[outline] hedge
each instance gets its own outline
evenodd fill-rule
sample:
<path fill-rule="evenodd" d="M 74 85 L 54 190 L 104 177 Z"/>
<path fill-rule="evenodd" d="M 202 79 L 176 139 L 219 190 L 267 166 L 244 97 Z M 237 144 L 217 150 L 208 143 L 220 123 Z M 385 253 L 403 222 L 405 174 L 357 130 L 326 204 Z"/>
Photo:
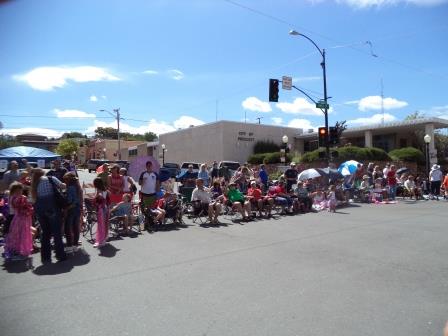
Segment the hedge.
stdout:
<path fill-rule="evenodd" d="M 265 153 L 254 154 L 248 157 L 248 163 L 253 164 L 257 164 L 268 163 L 266 164 L 280 163 L 281 161 L 281 157 L 285 154 L 278 151 L 279 152 Z M 287 162 L 291 162 L 292 157 L 289 153 L 286 158 Z"/>
<path fill-rule="evenodd" d="M 281 147 L 272 141 L 259 141 L 257 142 L 256 142 L 253 149 L 253 153 L 256 154 L 261 154 L 268 153 L 279 152 Z"/>
<path fill-rule="evenodd" d="M 332 152 L 336 151 L 338 154 L 337 160 L 340 161 L 354 160 L 359 161 L 390 161 L 391 157 L 383 150 L 378 148 L 365 148 L 353 146 L 346 146 L 348 147 L 343 147 L 331 149 Z M 325 161 L 325 159 L 319 159 L 319 152 L 324 152 L 324 149 L 319 149 L 314 151 L 305 153 L 300 159 L 300 163 L 309 163 L 319 161 Z"/>
<path fill-rule="evenodd" d="M 404 148 L 398 149 L 390 151 L 389 154 L 394 160 L 399 160 L 409 162 L 413 162 L 422 163 L 426 160 L 422 151 L 413 147 L 406 147 Z"/>

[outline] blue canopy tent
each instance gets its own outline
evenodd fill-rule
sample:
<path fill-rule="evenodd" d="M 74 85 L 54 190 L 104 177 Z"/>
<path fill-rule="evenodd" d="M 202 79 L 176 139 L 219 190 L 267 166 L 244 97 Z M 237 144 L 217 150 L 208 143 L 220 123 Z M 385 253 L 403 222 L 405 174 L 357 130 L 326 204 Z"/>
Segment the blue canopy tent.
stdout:
<path fill-rule="evenodd" d="M 45 160 L 45 167 L 50 167 L 50 162 L 56 159 L 60 159 L 62 156 L 47 150 L 33 147 L 23 146 L 18 146 L 16 147 L 11 147 L 0 150 L 0 161 L 7 161 L 8 163 L 14 160 L 18 162 L 20 167 L 23 168 L 22 159 L 26 159 L 29 162 L 38 162 L 38 160 Z"/>

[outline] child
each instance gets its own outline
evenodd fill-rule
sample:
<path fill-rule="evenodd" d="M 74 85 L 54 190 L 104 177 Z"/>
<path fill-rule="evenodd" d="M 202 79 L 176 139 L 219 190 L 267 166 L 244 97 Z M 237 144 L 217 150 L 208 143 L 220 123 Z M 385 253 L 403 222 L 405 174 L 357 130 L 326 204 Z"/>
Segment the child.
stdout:
<path fill-rule="evenodd" d="M 319 187 L 315 193 L 312 193 L 313 202 L 312 209 L 316 211 L 320 211 L 325 209 L 327 206 L 327 204 L 324 193 L 322 192 L 320 188 Z"/>
<path fill-rule="evenodd" d="M 96 241 L 93 247 L 100 247 L 104 246 L 108 237 L 109 221 L 109 207 L 111 202 L 109 194 L 103 181 L 100 177 L 94 179 L 93 183 L 96 190 L 96 194 L 94 200 L 94 204 L 96 208 L 97 216 L 97 224 Z"/>
<path fill-rule="evenodd" d="M 123 219 L 123 223 L 125 232 L 125 234 L 129 234 L 129 225 L 131 218 L 132 211 L 131 196 L 130 194 L 124 194 L 122 198 L 122 201 L 115 206 L 111 209 L 111 216 L 113 217 L 117 217 Z"/>
<path fill-rule="evenodd" d="M 25 186 L 18 182 L 13 182 L 10 187 L 9 205 L 14 208 L 15 213 L 10 226 L 8 235 L 5 242 L 5 254 L 7 258 L 9 257 L 18 256 L 27 259 L 33 250 L 33 242 L 31 229 L 33 209 L 26 196 L 22 195 Z"/>
<path fill-rule="evenodd" d="M 336 207 L 337 203 L 336 196 L 335 190 L 336 192 L 336 188 L 334 185 L 330 185 L 329 189 L 328 200 L 328 211 L 331 212 L 331 211 L 336 212 Z"/>
<path fill-rule="evenodd" d="M 154 223 L 157 224 L 163 224 L 165 220 L 165 216 L 166 212 L 165 210 L 167 193 L 162 194 L 164 195 L 158 195 L 161 196 L 154 204 L 153 209 L 152 207 L 151 211 L 154 216 Z"/>
<path fill-rule="evenodd" d="M 66 252 L 71 253 L 77 251 L 77 244 L 79 239 L 80 231 L 81 201 L 80 195 L 82 195 L 81 188 L 79 184 L 78 179 L 74 172 L 69 172 L 64 175 L 63 179 L 66 184 L 67 188 L 67 200 L 69 204 L 68 208 L 66 210 L 65 223 L 66 247 Z"/>

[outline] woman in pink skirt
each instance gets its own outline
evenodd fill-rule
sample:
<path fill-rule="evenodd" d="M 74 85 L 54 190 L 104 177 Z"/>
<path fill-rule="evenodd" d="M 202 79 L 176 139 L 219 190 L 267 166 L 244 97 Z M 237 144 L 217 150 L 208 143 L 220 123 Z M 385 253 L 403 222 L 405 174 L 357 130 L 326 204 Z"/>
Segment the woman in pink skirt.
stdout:
<path fill-rule="evenodd" d="M 7 258 L 10 257 L 18 256 L 26 258 L 33 252 L 33 242 L 31 229 L 32 221 L 33 208 L 27 197 L 22 194 L 24 189 L 23 185 L 18 182 L 14 182 L 10 188 L 9 205 L 14 208 L 15 212 L 14 218 L 12 220 L 8 235 L 7 235 L 5 243 L 5 253 Z"/>
<path fill-rule="evenodd" d="M 94 203 L 96 208 L 97 218 L 97 222 L 96 241 L 93 247 L 100 247 L 104 246 L 106 242 L 108 237 L 109 223 L 109 208 L 111 203 L 109 191 L 108 192 L 101 178 L 95 178 L 93 182 L 96 189 L 96 194 L 94 199 Z"/>

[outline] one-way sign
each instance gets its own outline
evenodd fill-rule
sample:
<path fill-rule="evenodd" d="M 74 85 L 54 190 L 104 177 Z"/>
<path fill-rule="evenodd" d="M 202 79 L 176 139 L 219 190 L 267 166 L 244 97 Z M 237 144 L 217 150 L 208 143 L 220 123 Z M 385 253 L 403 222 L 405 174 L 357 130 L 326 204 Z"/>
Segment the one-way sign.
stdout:
<path fill-rule="evenodd" d="M 287 90 L 291 90 L 292 84 L 292 77 L 284 76 L 282 76 L 282 89 Z"/>

